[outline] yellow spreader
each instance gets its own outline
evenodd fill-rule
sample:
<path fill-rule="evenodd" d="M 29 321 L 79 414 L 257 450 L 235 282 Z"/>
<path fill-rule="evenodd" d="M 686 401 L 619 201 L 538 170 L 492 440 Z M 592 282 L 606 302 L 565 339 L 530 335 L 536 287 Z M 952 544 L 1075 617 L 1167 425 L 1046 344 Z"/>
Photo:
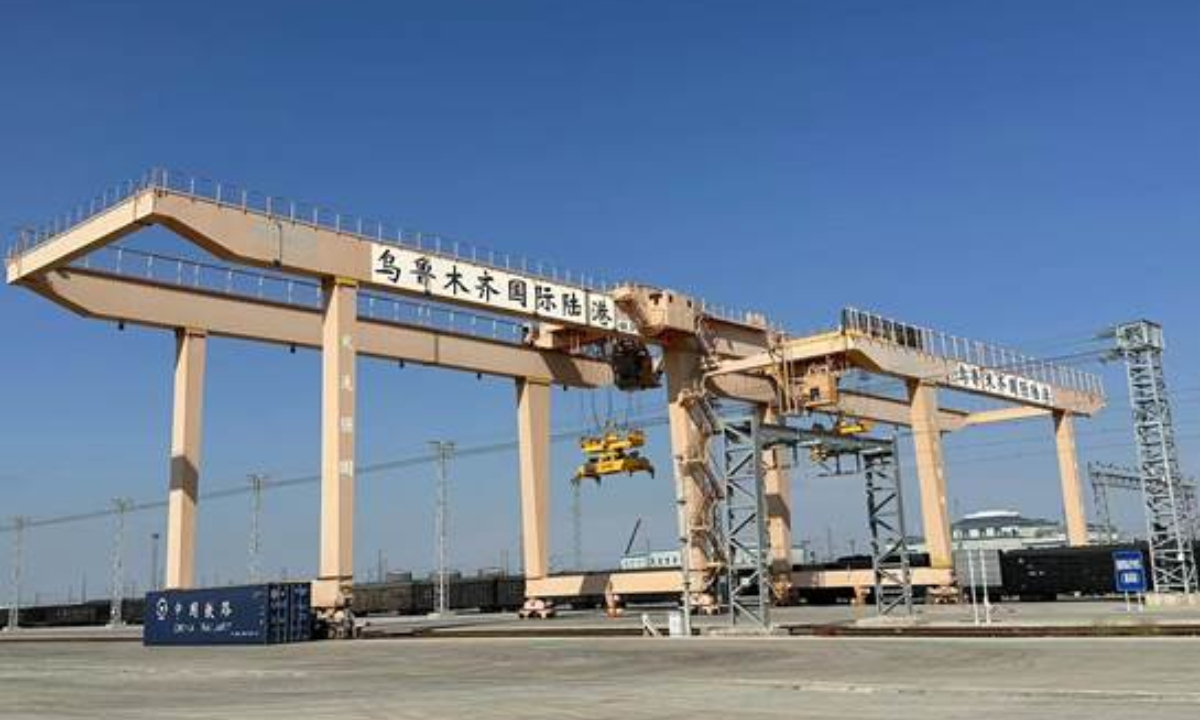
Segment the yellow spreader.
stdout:
<path fill-rule="evenodd" d="M 633 430 L 623 433 L 614 429 L 597 436 L 586 436 L 580 439 L 580 448 L 587 458 L 573 476 L 576 481 L 586 478 L 591 478 L 599 482 L 603 476 L 624 473 L 631 475 L 636 472 L 643 471 L 654 477 L 654 468 L 650 461 L 641 455 L 637 449 L 645 445 L 645 434 L 640 430 Z"/>
<path fill-rule="evenodd" d="M 837 417 L 832 429 L 832 434 L 843 437 L 852 437 L 870 432 L 874 425 L 871 421 L 842 417 Z M 829 449 L 820 443 L 811 447 L 809 453 L 811 461 L 819 463 L 824 462 L 829 456 Z"/>

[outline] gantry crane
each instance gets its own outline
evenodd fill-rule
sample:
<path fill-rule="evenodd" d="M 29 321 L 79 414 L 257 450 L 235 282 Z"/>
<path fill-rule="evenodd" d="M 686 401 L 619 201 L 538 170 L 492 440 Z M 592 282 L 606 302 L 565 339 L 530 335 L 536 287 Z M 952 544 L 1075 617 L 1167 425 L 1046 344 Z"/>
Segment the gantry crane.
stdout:
<path fill-rule="evenodd" d="M 735 313 L 667 288 L 632 283 L 610 286 L 348 214 L 182 173 L 154 170 L 84 204 L 54 223 L 22 232 L 7 258 L 7 279 L 87 317 L 170 330 L 176 337 L 174 409 L 168 494 L 167 587 L 187 587 L 194 583 L 194 554 L 206 348 L 209 338 L 233 337 L 322 352 L 320 563 L 312 600 L 323 616 L 342 623 L 352 587 L 357 361 L 360 356 L 455 369 L 515 382 L 526 589 L 531 600 L 575 597 L 609 585 L 622 596 L 681 591 L 684 598 L 707 595 L 728 564 L 719 528 L 724 521 L 727 478 L 713 474 L 709 449 L 721 426 L 710 424 L 714 400 L 746 403 L 773 425 L 795 414 L 816 413 L 912 427 L 927 543 L 933 560 L 928 582 L 951 582 L 941 435 L 968 427 L 1033 417 L 1053 417 L 1071 534 L 1077 538 L 1073 417 L 1091 415 L 1104 405 L 1103 389 L 1093 376 L 971 341 L 848 308 L 836 330 L 809 336 L 792 336 L 757 313 Z M 665 379 L 684 572 L 550 576 L 548 564 L 550 388 L 651 388 Z M 771 462 L 753 475 L 766 501 L 772 578 L 783 584 L 808 581 L 790 572 L 790 486 L 785 465 Z M 136 251 L 119 241 L 150 225 L 162 225 L 215 258 L 202 261 Z M 905 382 L 905 397 L 849 389 L 840 381 L 852 370 Z M 938 389 L 985 396 L 1005 406 L 974 413 L 940 405 Z"/>

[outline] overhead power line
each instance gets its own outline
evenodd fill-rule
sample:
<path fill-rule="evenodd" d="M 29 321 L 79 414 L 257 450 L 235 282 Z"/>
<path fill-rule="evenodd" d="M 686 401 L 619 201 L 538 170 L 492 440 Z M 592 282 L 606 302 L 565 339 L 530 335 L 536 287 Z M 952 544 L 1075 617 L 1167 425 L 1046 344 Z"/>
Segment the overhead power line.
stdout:
<path fill-rule="evenodd" d="M 422 452 L 412 455 L 363 465 L 358 468 L 358 476 L 367 476 L 393 470 L 432 464 L 439 458 L 432 452 Z M 24 529 L 70 524 L 114 516 L 116 512 L 112 507 L 44 518 L 26 518 Z M 514 450 L 519 446 L 516 440 L 457 446 L 455 456 L 459 458 L 485 456 Z M 947 449 L 952 452 L 969 448 L 1027 444 L 1041 442 L 1041 438 L 1015 438 L 995 441 L 963 441 Z M 264 480 L 263 490 L 319 483 L 321 477 L 319 472 L 285 478 Z M 1054 453 L 1053 448 L 1043 451 L 1010 453 L 979 458 L 967 457 L 953 457 L 954 463 L 967 463 L 1039 456 Z M 248 494 L 254 491 L 244 484 L 211 490 L 200 494 L 202 500 L 215 500 Z M 648 428 L 664 426 L 668 423 L 665 414 L 630 418 L 630 424 Z M 582 433 L 589 432 L 591 427 L 558 430 L 552 433 L 551 441 L 556 444 L 575 439 Z M 1200 404 L 1200 396 L 1180 402 L 1177 396 L 1200 393 L 1200 386 L 1190 386 L 1171 391 L 1177 406 Z M 167 500 L 132 502 L 127 511 L 131 513 L 166 508 Z M 1082 427 L 1076 433 L 1080 436 L 1105 435 L 1125 431 L 1119 428 L 1096 428 Z M 1106 445 L 1081 446 L 1080 449 L 1100 449 L 1125 446 L 1124 442 Z M 14 532 L 15 524 L 0 525 L 0 534 Z M 1180 440 L 1200 438 L 1200 434 L 1179 435 Z M 1114 408 L 1128 407 L 1115 402 L 1109 405 Z M 1179 423 L 1191 426 L 1196 423 Z"/>
<path fill-rule="evenodd" d="M 439 460 L 436 452 L 425 452 L 415 455 L 359 466 L 357 476 L 367 476 L 393 470 L 430 464 Z M 61 525 L 109 517 L 118 514 L 115 509 L 109 508 L 45 518 L 27 518 L 23 525 L 24 529 Z M 515 450 L 519 446 L 516 440 L 488 443 L 457 447 L 454 454 L 456 458 L 483 456 Z M 318 472 L 276 480 L 264 478 L 261 484 L 261 490 L 265 490 L 318 483 L 322 477 Z M 221 488 L 200 493 L 200 500 L 214 500 L 249 494 L 255 491 L 244 482 L 240 485 Z M 164 508 L 168 505 L 166 500 L 130 502 L 124 512 L 131 513 Z M 587 432 L 588 428 L 573 428 L 556 431 L 551 434 L 551 442 L 556 444 L 575 439 L 582 433 Z M 645 428 L 666 426 L 667 420 L 665 415 L 631 419 L 632 424 Z M 13 532 L 15 524 L 0 525 L 0 533 Z"/>

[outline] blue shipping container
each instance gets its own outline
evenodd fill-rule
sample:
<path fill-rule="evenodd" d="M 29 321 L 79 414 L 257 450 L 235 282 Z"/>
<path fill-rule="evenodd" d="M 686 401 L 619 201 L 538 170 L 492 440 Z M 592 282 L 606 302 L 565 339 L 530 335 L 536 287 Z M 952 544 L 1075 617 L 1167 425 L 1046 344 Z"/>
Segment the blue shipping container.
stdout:
<path fill-rule="evenodd" d="M 143 639 L 145 645 L 182 645 L 271 644 L 305 641 L 312 639 L 311 587 L 309 583 L 270 583 L 259 585 L 153 592 L 147 594 Z"/>

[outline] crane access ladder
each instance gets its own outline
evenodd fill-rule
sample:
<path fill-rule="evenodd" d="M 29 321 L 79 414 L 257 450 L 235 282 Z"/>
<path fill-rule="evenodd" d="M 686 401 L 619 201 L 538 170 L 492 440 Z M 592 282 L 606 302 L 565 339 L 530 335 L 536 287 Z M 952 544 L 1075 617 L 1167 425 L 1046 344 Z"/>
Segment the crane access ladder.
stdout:
<path fill-rule="evenodd" d="M 771 587 L 770 546 L 767 530 L 767 511 L 764 485 L 766 452 L 786 441 L 787 428 L 778 427 L 784 434 L 771 431 L 778 426 L 765 426 L 753 412 L 735 411 L 721 405 L 707 392 L 689 392 L 680 398 L 699 434 L 694 457 L 681 461 L 681 479 L 677 489 L 681 534 L 681 564 L 683 568 L 685 611 L 690 611 L 694 600 L 699 602 L 701 610 L 728 610 L 732 626 L 755 631 L 770 630 Z M 694 556 L 706 557 L 705 568 L 689 567 Z M 700 493 L 690 492 L 685 485 L 688 481 L 700 486 Z M 701 587 L 692 587 L 698 576 Z"/>

